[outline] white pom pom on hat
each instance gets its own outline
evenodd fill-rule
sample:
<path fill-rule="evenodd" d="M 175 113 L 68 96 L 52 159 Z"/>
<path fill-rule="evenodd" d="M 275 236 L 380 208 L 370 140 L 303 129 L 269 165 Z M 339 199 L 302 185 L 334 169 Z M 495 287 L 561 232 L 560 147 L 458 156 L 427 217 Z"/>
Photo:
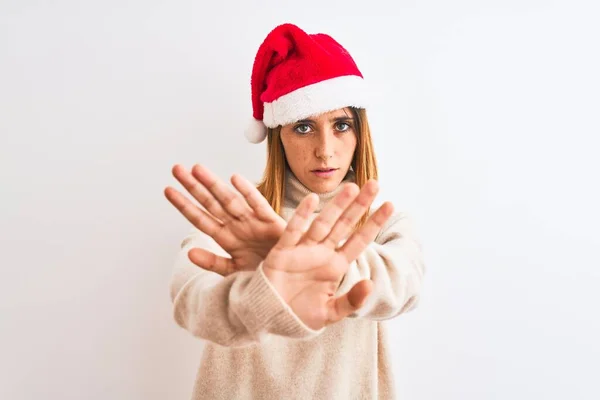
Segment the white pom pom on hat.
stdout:
<path fill-rule="evenodd" d="M 245 136 L 250 143 L 259 143 L 267 137 L 267 127 L 274 128 L 327 112 L 346 107 L 366 108 L 368 101 L 368 89 L 362 74 L 347 50 L 330 36 L 322 33 L 308 34 L 295 25 L 287 23 L 275 27 L 267 36 L 259 48 L 254 61 L 251 79 L 251 92 L 253 111 L 253 118 L 245 129 Z"/>
<path fill-rule="evenodd" d="M 261 143 L 266 138 L 267 134 L 267 128 L 263 122 L 264 121 L 258 120 L 253 118 L 249 123 L 245 131 L 245 136 L 249 142 L 256 144 Z"/>

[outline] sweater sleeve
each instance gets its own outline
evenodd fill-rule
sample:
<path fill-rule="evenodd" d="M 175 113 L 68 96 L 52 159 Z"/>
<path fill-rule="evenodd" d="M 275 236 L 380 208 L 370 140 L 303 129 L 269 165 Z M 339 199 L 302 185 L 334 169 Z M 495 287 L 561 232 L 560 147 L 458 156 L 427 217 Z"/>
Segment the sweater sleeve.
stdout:
<path fill-rule="evenodd" d="M 177 255 L 170 285 L 171 298 L 174 308 L 174 318 L 177 324 L 195 336 L 224 346 L 239 347 L 259 342 L 267 333 L 297 339 L 306 339 L 319 335 L 324 329 L 314 330 L 305 325 L 294 313 L 277 292 L 263 273 L 262 264 L 254 271 L 240 271 L 225 277 L 197 266 L 191 262 L 188 256 L 189 249 L 200 247 L 223 256 L 228 256 L 214 240 L 200 231 L 196 230 L 184 239 Z"/>
<path fill-rule="evenodd" d="M 390 319 L 415 308 L 419 302 L 422 283 L 425 270 L 421 244 L 416 235 L 412 219 L 407 213 L 396 213 L 382 229 L 379 235 L 351 265 L 338 288 L 337 295 L 345 294 L 357 283 L 364 279 L 371 279 L 374 284 L 373 290 L 363 306 L 356 312 L 350 315 L 351 318 L 365 318 L 378 321 Z"/>

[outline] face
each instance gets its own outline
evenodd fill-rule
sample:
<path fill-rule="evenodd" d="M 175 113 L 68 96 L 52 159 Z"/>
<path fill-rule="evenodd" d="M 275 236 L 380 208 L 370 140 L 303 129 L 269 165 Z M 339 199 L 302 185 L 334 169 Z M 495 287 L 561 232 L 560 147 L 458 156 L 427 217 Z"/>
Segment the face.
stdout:
<path fill-rule="evenodd" d="M 301 183 L 313 192 L 318 193 L 332 192 L 342 181 L 350 167 L 357 144 L 357 131 L 351 110 L 347 108 L 334 111 L 286 125 L 281 128 L 281 137 L 287 161 L 291 170 Z"/>

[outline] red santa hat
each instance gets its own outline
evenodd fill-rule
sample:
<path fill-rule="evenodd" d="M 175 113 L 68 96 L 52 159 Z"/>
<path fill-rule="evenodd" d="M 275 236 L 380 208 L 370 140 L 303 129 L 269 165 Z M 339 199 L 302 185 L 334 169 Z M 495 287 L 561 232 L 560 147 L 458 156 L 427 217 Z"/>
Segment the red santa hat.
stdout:
<path fill-rule="evenodd" d="M 366 108 L 367 98 L 367 89 L 362 75 L 348 51 L 330 36 L 322 33 L 308 34 L 294 24 L 282 24 L 273 29 L 267 36 L 259 48 L 254 61 L 251 79 L 251 91 L 253 111 L 253 119 L 245 133 L 248 140 L 253 143 L 260 143 L 266 138 L 267 127 L 272 128 L 345 107 Z"/>

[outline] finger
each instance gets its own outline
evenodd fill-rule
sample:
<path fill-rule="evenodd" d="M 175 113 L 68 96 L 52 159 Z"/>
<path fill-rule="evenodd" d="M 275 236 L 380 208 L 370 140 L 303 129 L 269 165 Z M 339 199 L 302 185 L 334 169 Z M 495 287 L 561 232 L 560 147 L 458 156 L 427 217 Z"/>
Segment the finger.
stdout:
<path fill-rule="evenodd" d="M 197 201 L 210 213 L 221 221 L 225 222 L 231 218 L 225 211 L 219 202 L 214 197 L 197 179 L 192 173 L 187 171 L 182 165 L 175 165 L 172 170 L 172 174 Z"/>
<path fill-rule="evenodd" d="M 297 245 L 300 240 L 303 236 L 310 217 L 318 205 L 319 200 L 316 194 L 312 193 L 304 197 L 294 212 L 293 216 L 290 219 L 276 246 L 278 248 L 284 248 Z"/>
<path fill-rule="evenodd" d="M 224 210 L 232 217 L 236 219 L 241 219 L 252 211 L 240 194 L 235 192 L 230 188 L 227 185 L 208 169 L 200 165 L 196 164 L 192 169 L 192 174 L 212 195 Z"/>
<path fill-rule="evenodd" d="M 349 292 L 339 297 L 330 299 L 327 304 L 328 310 L 328 315 L 326 325 L 338 322 L 361 308 L 372 291 L 373 282 L 369 280 L 362 280 L 353 286 Z"/>
<path fill-rule="evenodd" d="M 234 262 L 229 258 L 218 256 L 213 253 L 201 248 L 192 248 L 188 253 L 188 257 L 192 263 L 202 268 L 219 274 L 223 276 L 227 276 L 236 271 Z"/>
<path fill-rule="evenodd" d="M 167 187 L 164 191 L 165 196 L 179 211 L 194 226 L 211 237 L 214 237 L 221 228 L 222 224 L 208 213 L 198 207 L 182 194 L 172 187 Z"/>
<path fill-rule="evenodd" d="M 319 243 L 329 235 L 333 226 L 346 209 L 354 200 L 359 193 L 358 187 L 353 183 L 349 184 L 345 184 L 341 191 L 330 201 L 313 221 L 304 238 L 303 242 L 307 244 Z"/>
<path fill-rule="evenodd" d="M 247 203 L 254 211 L 258 217 L 264 221 L 271 221 L 279 216 L 273 209 L 269 203 L 256 187 L 246 179 L 240 175 L 234 174 L 230 180 L 233 185 L 244 197 Z"/>
<path fill-rule="evenodd" d="M 370 180 L 363 186 L 358 195 L 337 221 L 333 228 L 331 229 L 329 234 L 325 239 L 325 241 L 335 248 L 342 239 L 348 237 L 360 219 L 369 209 L 379 190 L 378 182 L 374 180 Z"/>
<path fill-rule="evenodd" d="M 354 261 L 375 238 L 383 226 L 389 219 L 393 212 L 393 207 L 390 202 L 386 202 L 370 216 L 366 222 L 359 230 L 355 231 L 339 250 L 346 258 L 350 262 Z"/>

